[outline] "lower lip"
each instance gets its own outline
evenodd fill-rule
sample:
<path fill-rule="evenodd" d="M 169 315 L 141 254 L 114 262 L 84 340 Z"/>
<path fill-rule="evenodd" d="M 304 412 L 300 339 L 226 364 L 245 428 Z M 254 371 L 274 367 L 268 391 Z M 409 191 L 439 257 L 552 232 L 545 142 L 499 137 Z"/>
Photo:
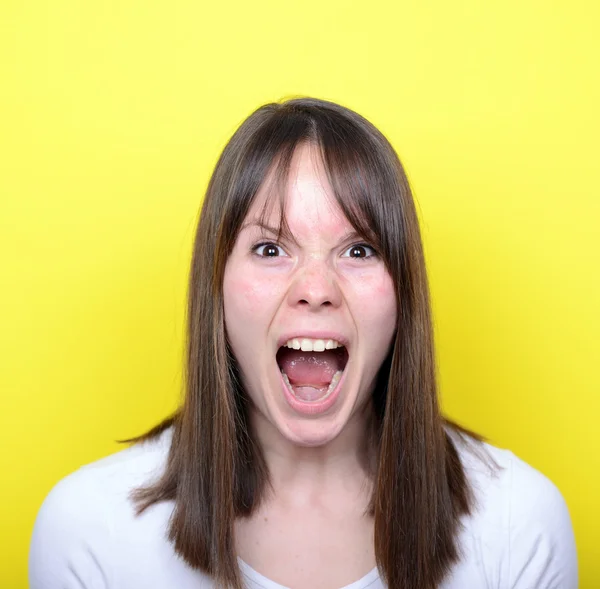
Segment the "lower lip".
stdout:
<path fill-rule="evenodd" d="M 327 398 L 321 401 L 311 402 L 301 401 L 291 393 L 287 385 L 283 379 L 282 373 L 279 371 L 281 385 L 283 389 L 285 398 L 290 406 L 298 413 L 305 415 L 311 416 L 323 414 L 327 411 L 335 404 L 346 378 L 345 369 L 336 387 Z"/>

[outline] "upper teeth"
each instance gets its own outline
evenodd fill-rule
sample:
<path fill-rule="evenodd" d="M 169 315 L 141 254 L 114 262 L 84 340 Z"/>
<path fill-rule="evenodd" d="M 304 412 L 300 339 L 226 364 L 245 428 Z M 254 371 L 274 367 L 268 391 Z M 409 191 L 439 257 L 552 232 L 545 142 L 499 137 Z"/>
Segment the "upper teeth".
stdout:
<path fill-rule="evenodd" d="M 298 338 L 294 338 L 287 341 L 285 345 L 286 347 L 309 352 L 311 351 L 320 352 L 331 349 L 335 349 L 342 346 L 344 345 L 335 340 L 330 339 L 326 340 L 320 339 Z"/>

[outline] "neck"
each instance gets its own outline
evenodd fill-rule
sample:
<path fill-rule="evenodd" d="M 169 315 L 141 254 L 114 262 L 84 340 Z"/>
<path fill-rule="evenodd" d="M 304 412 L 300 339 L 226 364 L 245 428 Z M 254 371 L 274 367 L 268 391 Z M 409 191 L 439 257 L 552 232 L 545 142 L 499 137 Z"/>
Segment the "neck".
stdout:
<path fill-rule="evenodd" d="M 252 427 L 262 450 L 269 473 L 270 486 L 274 495 L 334 491 L 341 486 L 348 491 L 358 490 L 363 491 L 370 489 L 374 463 L 372 435 L 373 427 L 372 405 L 368 403 L 361 412 L 355 414 L 336 438 L 323 446 L 313 447 L 303 447 L 290 442 L 267 420 L 255 411 L 251 411 Z"/>

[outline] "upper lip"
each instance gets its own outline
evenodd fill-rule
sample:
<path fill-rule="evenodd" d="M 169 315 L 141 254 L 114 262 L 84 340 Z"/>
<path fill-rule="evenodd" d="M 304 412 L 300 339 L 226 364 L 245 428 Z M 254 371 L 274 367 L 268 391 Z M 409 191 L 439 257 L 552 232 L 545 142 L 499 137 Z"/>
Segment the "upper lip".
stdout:
<path fill-rule="evenodd" d="M 339 332 L 319 330 L 299 330 L 292 332 L 288 332 L 280 336 L 277 341 L 277 349 L 285 345 L 290 339 L 301 339 L 306 338 L 308 339 L 335 340 L 347 348 L 349 343 L 349 338 Z"/>

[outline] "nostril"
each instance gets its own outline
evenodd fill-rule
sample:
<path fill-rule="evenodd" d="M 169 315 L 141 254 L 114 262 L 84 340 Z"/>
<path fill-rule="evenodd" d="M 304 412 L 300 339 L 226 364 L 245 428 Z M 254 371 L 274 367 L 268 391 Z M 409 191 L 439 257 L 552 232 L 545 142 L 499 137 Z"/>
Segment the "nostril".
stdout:
<path fill-rule="evenodd" d="M 327 300 L 326 300 L 321 303 L 322 306 L 332 306 L 332 305 L 331 301 Z M 310 305 L 310 304 L 307 300 L 303 299 L 297 302 L 299 302 L 299 304 L 304 305 Z"/>

